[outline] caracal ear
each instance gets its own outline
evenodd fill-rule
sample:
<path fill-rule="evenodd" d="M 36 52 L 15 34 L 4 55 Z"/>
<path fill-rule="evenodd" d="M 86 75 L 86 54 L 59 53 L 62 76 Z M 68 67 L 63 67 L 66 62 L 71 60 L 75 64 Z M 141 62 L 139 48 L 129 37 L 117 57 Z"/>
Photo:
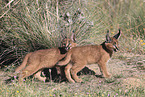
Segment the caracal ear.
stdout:
<path fill-rule="evenodd" d="M 121 33 L 120 28 L 117 34 L 113 36 L 114 38 L 119 39 L 121 35 Z"/>
<path fill-rule="evenodd" d="M 111 39 L 109 35 L 109 31 L 108 29 L 106 36 L 106 42 L 111 42 Z"/>
<path fill-rule="evenodd" d="M 71 40 L 74 42 L 76 42 L 76 37 L 74 33 L 72 33 Z"/>

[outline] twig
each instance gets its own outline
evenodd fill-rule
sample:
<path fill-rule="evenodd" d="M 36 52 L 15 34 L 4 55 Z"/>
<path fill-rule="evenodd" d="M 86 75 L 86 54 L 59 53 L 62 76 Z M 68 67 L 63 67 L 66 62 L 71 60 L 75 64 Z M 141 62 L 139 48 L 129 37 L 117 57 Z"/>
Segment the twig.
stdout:
<path fill-rule="evenodd" d="M 7 5 L 2 8 L 3 9 L 9 5 L 14 1 L 12 0 L 7 4 Z"/>
<path fill-rule="evenodd" d="M 0 19 L 6 14 L 7 14 L 10 9 L 20 1 L 17 2 L 11 7 L 2 15 L 1 14 Z M 10 6 L 10 3 L 14 0 L 11 0 L 4 8 L 8 6 L 9 4 Z"/>

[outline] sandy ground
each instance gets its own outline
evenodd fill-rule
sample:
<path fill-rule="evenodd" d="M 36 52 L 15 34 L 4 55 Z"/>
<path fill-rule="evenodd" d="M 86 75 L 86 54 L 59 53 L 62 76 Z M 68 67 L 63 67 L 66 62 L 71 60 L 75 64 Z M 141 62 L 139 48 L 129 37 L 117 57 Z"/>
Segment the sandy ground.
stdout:
<path fill-rule="evenodd" d="M 125 54 L 119 53 L 116 54 L 115 53 L 111 60 L 110 59 L 107 65 L 108 69 L 108 71 L 112 76 L 116 78 L 119 77 L 119 79 L 122 85 L 124 86 L 131 87 L 129 88 L 134 87 L 145 86 L 145 55 L 141 55 L 129 53 L 123 53 Z M 97 73 L 95 74 L 100 74 L 100 72 L 99 68 L 97 64 L 92 64 L 94 65 L 90 65 L 87 67 L 95 71 Z"/>

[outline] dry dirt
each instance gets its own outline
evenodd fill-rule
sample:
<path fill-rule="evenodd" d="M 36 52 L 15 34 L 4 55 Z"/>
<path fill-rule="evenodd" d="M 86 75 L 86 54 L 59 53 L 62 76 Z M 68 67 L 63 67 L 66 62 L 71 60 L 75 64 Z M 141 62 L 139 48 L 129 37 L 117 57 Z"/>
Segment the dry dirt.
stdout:
<path fill-rule="evenodd" d="M 125 54 L 119 53 L 115 53 L 117 54 L 114 54 L 113 58 L 109 61 L 107 65 L 108 69 L 108 72 L 115 78 L 120 81 L 122 86 L 126 86 L 128 88 L 137 87 L 141 86 L 145 87 L 145 55 L 141 55 L 129 53 L 123 53 Z M 90 65 L 87 67 L 95 71 L 97 73 L 95 74 L 100 74 L 100 71 L 97 65 L 98 64 L 92 64 L 94 65 Z"/>
<path fill-rule="evenodd" d="M 108 71 L 112 76 L 112 80 L 109 80 L 109 83 L 112 84 L 113 84 L 115 78 L 116 83 L 117 82 L 119 82 L 119 85 L 125 87 L 129 88 L 143 86 L 144 88 L 145 84 L 145 55 L 141 55 L 129 53 L 115 53 L 108 63 L 107 66 Z M 14 72 L 10 71 L 0 70 L 0 77 L 1 83 L 5 81 L 3 80 L 10 78 L 9 76 Z M 100 75 L 101 74 L 99 68 L 97 64 L 94 64 L 86 66 L 91 70 L 95 71 L 96 75 Z M 99 76 L 93 77 L 95 76 L 88 75 L 90 79 L 92 83 L 98 81 L 99 84 L 99 81 L 104 81 L 104 78 L 98 77 Z M 84 81 L 84 75 L 80 75 L 80 76 Z M 87 79 L 86 82 L 87 84 Z"/>

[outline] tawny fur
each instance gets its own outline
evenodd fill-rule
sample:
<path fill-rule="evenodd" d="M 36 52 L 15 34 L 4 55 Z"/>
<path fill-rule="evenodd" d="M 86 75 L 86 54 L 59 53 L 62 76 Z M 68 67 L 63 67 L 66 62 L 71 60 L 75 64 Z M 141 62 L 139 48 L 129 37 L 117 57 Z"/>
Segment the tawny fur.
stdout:
<path fill-rule="evenodd" d="M 106 64 L 111 57 L 113 53 L 113 51 L 117 51 L 118 49 L 118 40 L 117 40 L 120 36 L 121 33 L 119 29 L 119 33 L 115 35 L 116 36 L 110 38 L 108 32 L 106 36 L 106 41 L 104 42 L 100 45 L 91 45 L 81 46 L 75 47 L 71 49 L 68 51 L 66 56 L 65 59 L 59 62 L 58 63 L 59 67 L 60 66 L 68 64 L 65 68 L 65 72 L 66 78 L 67 78 L 69 82 L 75 83 L 75 81 L 78 82 L 82 82 L 82 79 L 79 79 L 77 75 L 77 73 L 81 70 L 88 64 L 93 64 L 97 63 L 99 65 L 100 69 L 103 74 L 105 78 L 110 78 L 111 76 L 107 71 Z"/>
<path fill-rule="evenodd" d="M 66 54 L 61 54 L 59 49 L 57 48 L 51 48 L 53 49 L 48 49 L 40 50 L 33 52 L 28 53 L 25 57 L 22 63 L 19 67 L 17 67 L 15 71 L 16 73 L 20 73 L 19 76 L 19 82 L 21 83 L 23 80 L 23 78 L 27 77 L 33 74 L 34 74 L 35 77 L 35 78 L 39 78 L 37 79 L 44 81 L 46 80 L 46 77 L 41 77 L 40 75 L 43 69 L 46 68 L 50 68 L 54 67 L 56 63 L 60 60 L 65 57 Z M 67 40 L 63 40 L 63 42 L 65 45 L 69 45 L 70 48 L 75 46 L 78 45 L 71 40 L 69 39 L 65 39 Z M 57 67 L 58 69 L 60 68 L 58 67 Z M 61 72 L 60 70 L 59 72 Z M 37 73 L 35 74 L 33 73 Z"/>

